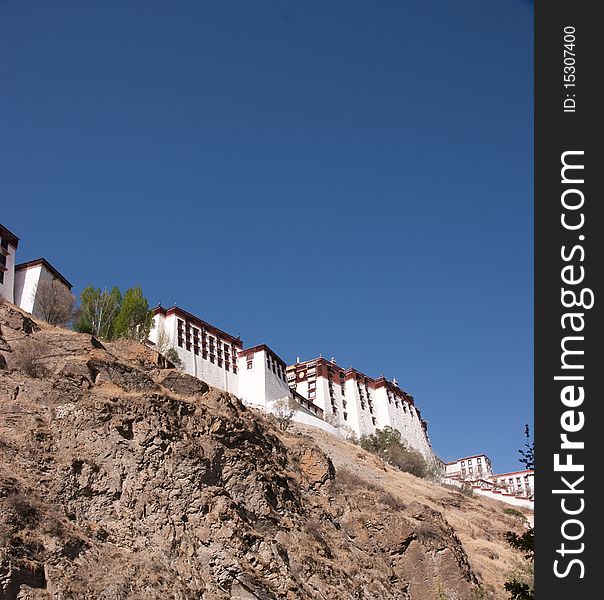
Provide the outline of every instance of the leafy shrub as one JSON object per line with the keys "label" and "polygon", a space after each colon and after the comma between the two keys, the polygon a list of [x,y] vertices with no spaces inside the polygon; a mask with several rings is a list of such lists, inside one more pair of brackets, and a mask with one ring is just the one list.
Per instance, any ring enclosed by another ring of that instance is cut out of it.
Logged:
{"label": "leafy shrub", "polygon": [[505,508],[504,507],[503,512],[507,515],[519,518],[525,521],[525,517],[523,513],[513,508]]}
{"label": "leafy shrub", "polygon": [[359,442],[362,448],[379,456],[389,464],[401,470],[412,474],[418,477],[423,478],[427,477],[429,473],[428,467],[424,458],[419,452],[409,449],[404,441],[402,441],[400,432],[388,426],[381,430],[377,429],[372,435],[363,435]]}

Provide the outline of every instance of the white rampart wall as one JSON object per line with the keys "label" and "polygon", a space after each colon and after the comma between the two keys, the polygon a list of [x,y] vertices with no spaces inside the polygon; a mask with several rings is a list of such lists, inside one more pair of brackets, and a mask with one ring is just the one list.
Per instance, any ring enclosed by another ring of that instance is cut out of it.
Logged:
{"label": "white rampart wall", "polygon": [[498,492],[494,490],[490,490],[472,487],[473,492],[481,496],[504,502],[511,505],[534,510],[534,500],[520,496]]}

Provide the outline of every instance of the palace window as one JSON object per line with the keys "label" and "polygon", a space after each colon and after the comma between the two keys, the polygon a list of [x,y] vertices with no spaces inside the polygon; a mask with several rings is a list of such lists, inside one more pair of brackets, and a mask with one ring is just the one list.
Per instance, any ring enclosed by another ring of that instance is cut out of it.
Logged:
{"label": "palace window", "polygon": [[247,363],[247,369],[249,370],[253,368],[253,360],[249,360],[248,358]]}

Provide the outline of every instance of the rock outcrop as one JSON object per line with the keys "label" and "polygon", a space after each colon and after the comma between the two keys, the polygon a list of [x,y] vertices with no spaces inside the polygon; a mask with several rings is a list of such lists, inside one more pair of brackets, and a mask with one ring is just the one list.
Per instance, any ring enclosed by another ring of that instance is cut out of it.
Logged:
{"label": "rock outcrop", "polygon": [[440,512],[416,501],[406,502],[344,471],[337,472],[328,456],[306,436],[281,434],[268,420],[244,406],[239,400],[181,372],[159,368],[148,349],[134,345],[104,344],[92,337],[38,324],[13,306],[0,304],[0,599],[58,600],[179,599],[369,599],[430,600],[435,598],[478,599],[479,583],[460,540]]}

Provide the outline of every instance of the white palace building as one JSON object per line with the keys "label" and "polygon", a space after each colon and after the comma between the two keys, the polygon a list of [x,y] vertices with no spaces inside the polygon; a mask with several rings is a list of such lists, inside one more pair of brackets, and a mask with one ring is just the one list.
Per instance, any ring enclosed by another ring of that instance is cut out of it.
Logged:
{"label": "white palace building", "polygon": [[449,484],[469,486],[476,494],[497,499],[516,506],[534,509],[534,470],[525,470],[496,474],[493,471],[490,459],[484,453],[461,458],[444,464],[445,477]]}
{"label": "white palace building", "polygon": [[162,344],[175,348],[185,371],[205,381],[214,387],[233,393],[247,403],[269,409],[274,402],[283,398],[293,398],[299,407],[293,419],[318,426],[330,432],[342,435],[346,431],[361,436],[389,426],[400,431],[402,439],[432,463],[434,457],[427,431],[427,424],[421,417],[412,397],[398,387],[396,381],[391,382],[382,377],[374,379],[354,369],[343,369],[334,362],[320,358],[288,366],[271,348],[263,344],[244,349],[242,340],[227,333],[178,307],[166,308],[160,307],[154,308],[154,324],[149,340],[156,345],[161,338]]}

